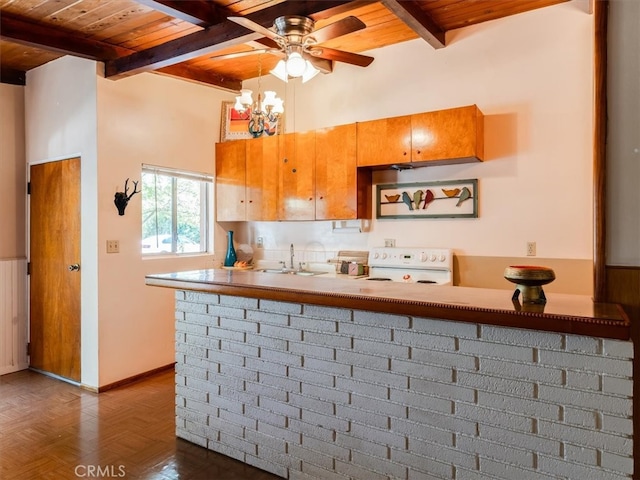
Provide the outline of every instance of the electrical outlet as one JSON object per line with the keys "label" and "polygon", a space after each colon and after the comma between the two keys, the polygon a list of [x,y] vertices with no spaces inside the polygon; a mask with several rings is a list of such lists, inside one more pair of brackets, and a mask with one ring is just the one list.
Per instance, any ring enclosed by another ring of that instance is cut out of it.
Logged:
{"label": "electrical outlet", "polygon": [[395,247],[396,243],[395,239],[385,239],[384,242],[384,246],[387,247]]}
{"label": "electrical outlet", "polygon": [[263,237],[257,237],[257,248],[261,249],[264,248],[264,241]]}
{"label": "electrical outlet", "polygon": [[107,240],[107,253],[119,253],[119,241],[117,240]]}
{"label": "electrical outlet", "polygon": [[529,256],[536,256],[536,242],[527,242],[527,251],[526,255]]}

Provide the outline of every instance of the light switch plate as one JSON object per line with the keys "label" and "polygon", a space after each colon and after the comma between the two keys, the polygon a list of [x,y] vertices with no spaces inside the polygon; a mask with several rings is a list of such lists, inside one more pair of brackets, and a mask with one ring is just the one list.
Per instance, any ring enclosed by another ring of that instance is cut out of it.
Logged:
{"label": "light switch plate", "polygon": [[117,240],[107,240],[107,253],[119,253],[119,241]]}

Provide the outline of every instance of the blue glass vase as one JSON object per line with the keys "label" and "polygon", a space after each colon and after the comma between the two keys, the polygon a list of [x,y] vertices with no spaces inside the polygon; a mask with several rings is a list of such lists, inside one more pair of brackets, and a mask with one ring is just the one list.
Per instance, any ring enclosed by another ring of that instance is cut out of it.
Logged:
{"label": "blue glass vase", "polygon": [[233,267],[237,259],[237,255],[234,247],[233,238],[233,231],[227,231],[227,250],[224,262],[224,267]]}

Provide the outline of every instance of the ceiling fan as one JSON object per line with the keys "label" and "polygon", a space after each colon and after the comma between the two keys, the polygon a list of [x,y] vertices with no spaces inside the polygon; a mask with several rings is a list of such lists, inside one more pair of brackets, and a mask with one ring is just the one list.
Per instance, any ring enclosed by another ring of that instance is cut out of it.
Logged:
{"label": "ceiling fan", "polygon": [[261,34],[266,37],[257,41],[267,47],[266,49],[258,49],[215,57],[211,58],[231,58],[260,53],[277,53],[285,56],[285,61],[281,61],[271,73],[285,81],[290,77],[304,77],[305,72],[309,72],[310,64],[316,72],[330,73],[333,68],[333,61],[338,61],[362,67],[368,66],[375,59],[372,57],[321,46],[323,42],[363,29],[367,26],[356,17],[350,16],[315,30],[315,21],[309,17],[290,15],[276,18],[271,29],[266,28],[244,17],[228,17],[228,19],[246,28]]}

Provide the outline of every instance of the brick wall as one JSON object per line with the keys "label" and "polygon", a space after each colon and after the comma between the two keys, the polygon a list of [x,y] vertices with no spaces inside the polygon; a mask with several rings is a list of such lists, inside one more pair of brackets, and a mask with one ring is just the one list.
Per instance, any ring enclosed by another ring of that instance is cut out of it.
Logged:
{"label": "brick wall", "polygon": [[632,342],[472,324],[201,293],[179,290],[176,294],[176,390],[177,436],[286,478],[297,479],[421,480],[434,479],[476,480],[623,479],[632,477]]}

